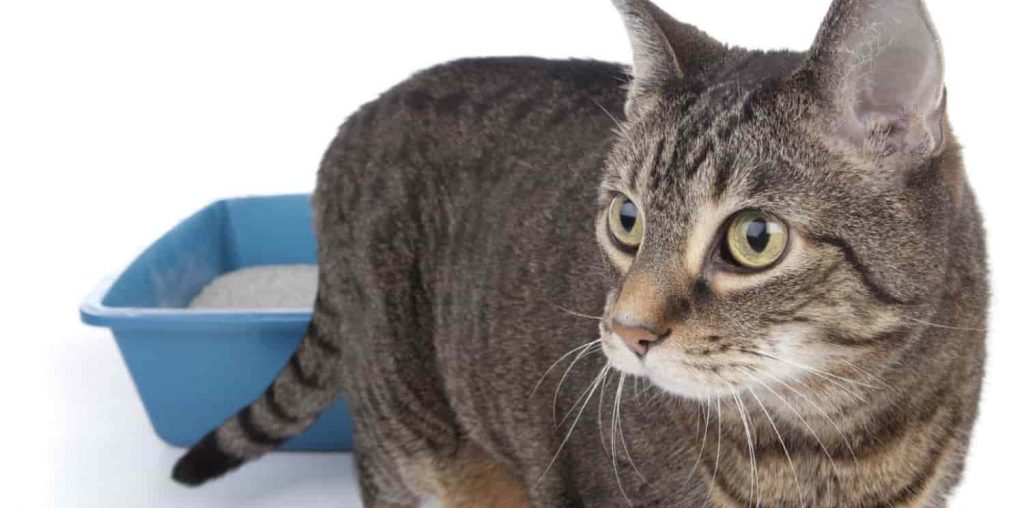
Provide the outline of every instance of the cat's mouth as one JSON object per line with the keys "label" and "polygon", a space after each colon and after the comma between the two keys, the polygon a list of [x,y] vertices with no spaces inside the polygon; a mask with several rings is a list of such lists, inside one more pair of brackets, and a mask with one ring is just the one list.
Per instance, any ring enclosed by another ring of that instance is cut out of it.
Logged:
{"label": "cat's mouth", "polygon": [[646,378],[655,385],[673,394],[694,399],[705,399],[712,396],[728,396],[744,390],[782,383],[799,377],[806,358],[799,358],[796,346],[803,344],[811,330],[802,326],[779,326],[764,337],[753,340],[737,337],[715,336],[713,341],[695,339],[683,333],[675,333],[647,348],[642,355],[628,348],[625,341],[603,321],[600,325],[602,350],[613,368],[628,374]]}

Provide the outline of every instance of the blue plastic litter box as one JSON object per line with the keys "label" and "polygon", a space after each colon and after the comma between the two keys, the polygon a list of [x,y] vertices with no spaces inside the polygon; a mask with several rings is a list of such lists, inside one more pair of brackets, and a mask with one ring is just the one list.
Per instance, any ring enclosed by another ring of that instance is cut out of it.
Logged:
{"label": "blue plastic litter box", "polygon": [[[81,305],[82,321],[111,329],[156,433],[165,441],[175,446],[190,446],[217,425],[260,395],[287,361],[298,344],[311,317],[311,309],[251,310],[189,310],[188,304],[206,284],[223,273],[254,266],[316,263],[316,246],[308,194],[223,200],[213,203],[176,226],[141,254],[112,284],[104,285]],[[293,450],[351,450],[353,425],[341,400],[323,414],[309,430],[285,443],[282,448]]]}

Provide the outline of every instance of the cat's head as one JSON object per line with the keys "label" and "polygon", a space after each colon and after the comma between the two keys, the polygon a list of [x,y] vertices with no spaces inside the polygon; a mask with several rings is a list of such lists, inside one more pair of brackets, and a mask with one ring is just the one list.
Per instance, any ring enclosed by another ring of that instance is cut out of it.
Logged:
{"label": "cat's head", "polygon": [[596,228],[597,238],[619,276],[609,293],[601,326],[603,350],[616,369],[647,378],[667,391],[689,397],[721,395],[802,378],[850,376],[859,363],[890,357],[913,344],[942,294],[949,256],[950,225],[965,191],[958,151],[947,127],[941,46],[921,0],[836,0],[809,53],[749,51],[725,46],[693,27],[679,22],[646,0],[613,0],[624,19],[635,56],[625,121],[607,164]]}

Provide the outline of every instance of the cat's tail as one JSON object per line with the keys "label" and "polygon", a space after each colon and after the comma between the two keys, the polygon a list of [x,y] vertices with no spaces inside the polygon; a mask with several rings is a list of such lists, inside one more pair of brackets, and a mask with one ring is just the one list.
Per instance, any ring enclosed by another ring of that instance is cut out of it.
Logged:
{"label": "cat's tail", "polygon": [[328,331],[339,329],[337,325],[332,326],[334,314],[323,303],[323,295],[318,293],[313,316],[301,343],[286,365],[260,397],[205,436],[176,463],[172,473],[173,479],[183,484],[195,486],[222,475],[272,450],[289,438],[298,435],[313,423],[318,413],[330,406],[339,393],[337,378],[341,352],[337,334]]}

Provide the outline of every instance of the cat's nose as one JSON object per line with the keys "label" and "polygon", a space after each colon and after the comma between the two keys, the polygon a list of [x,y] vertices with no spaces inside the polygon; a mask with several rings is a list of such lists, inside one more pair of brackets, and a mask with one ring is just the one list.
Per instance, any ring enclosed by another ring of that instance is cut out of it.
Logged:
{"label": "cat's nose", "polygon": [[642,357],[646,354],[650,346],[666,338],[669,334],[671,330],[665,330],[660,332],[652,330],[644,326],[637,326],[625,325],[617,320],[613,320],[611,328],[614,334],[618,336],[629,349],[634,352],[637,356]]}

